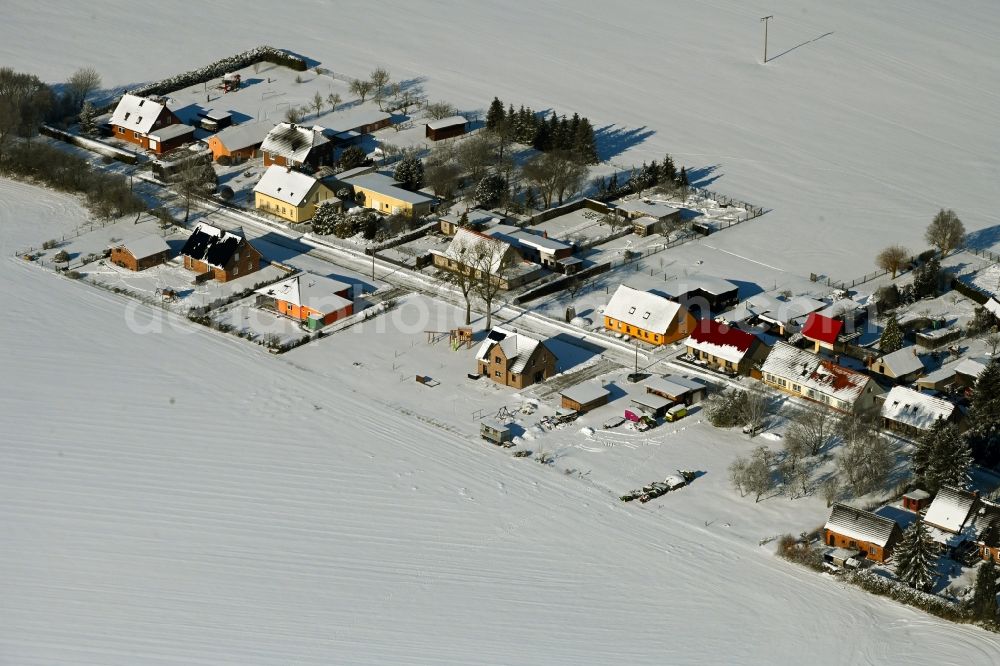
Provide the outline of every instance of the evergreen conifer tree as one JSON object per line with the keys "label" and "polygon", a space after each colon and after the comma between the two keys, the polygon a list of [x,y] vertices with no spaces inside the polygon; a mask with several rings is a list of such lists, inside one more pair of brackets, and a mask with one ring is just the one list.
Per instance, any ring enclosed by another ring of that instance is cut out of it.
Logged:
{"label": "evergreen conifer tree", "polygon": [[927,296],[934,296],[938,294],[941,274],[941,270],[940,263],[937,257],[933,257],[915,271],[913,280],[914,294],[917,299]]}
{"label": "evergreen conifer tree", "polygon": [[494,98],[488,109],[485,119],[485,125],[486,129],[494,129],[504,122],[505,116],[504,106],[499,98],[495,97]]}
{"label": "evergreen conifer tree", "polygon": [[530,210],[537,208],[538,203],[536,194],[534,188],[530,186],[526,188],[524,196],[524,206]]}
{"label": "evergreen conifer tree", "polygon": [[968,414],[969,429],[967,433],[970,446],[977,462],[991,467],[1000,462],[1000,359],[993,359],[982,372],[974,385],[971,405]]}
{"label": "evergreen conifer tree", "polygon": [[970,481],[969,472],[972,462],[971,452],[968,444],[953,424],[940,421],[922,438],[912,461],[913,469],[924,488],[934,494],[944,485],[962,488],[967,487]]}
{"label": "evergreen conifer tree", "polygon": [[422,162],[416,155],[408,155],[399,162],[394,171],[394,178],[406,188],[412,190],[418,189],[423,185],[424,177],[424,171]]}
{"label": "evergreen conifer tree", "polygon": [[96,111],[92,103],[88,100],[85,100],[79,115],[79,123],[81,132],[84,136],[91,137],[95,137],[97,133]]}
{"label": "evergreen conifer tree", "polygon": [[899,580],[919,590],[927,591],[935,579],[935,569],[938,558],[935,544],[928,533],[922,519],[918,517],[904,532],[894,551],[893,558],[896,564],[896,572]]}
{"label": "evergreen conifer tree", "polygon": [[682,166],[678,175],[677,181],[680,186],[685,188],[689,186],[689,182],[687,173],[686,168]]}
{"label": "evergreen conifer tree", "polygon": [[977,619],[989,622],[996,622],[998,609],[997,602],[997,568],[991,559],[980,565],[975,582],[972,610],[973,616]]}
{"label": "evergreen conifer tree", "polygon": [[881,335],[879,343],[879,348],[882,354],[888,354],[898,350],[903,347],[903,335],[895,316],[891,316],[888,321]]}
{"label": "evergreen conifer tree", "polygon": [[665,154],[662,169],[662,182],[672,183],[676,181],[677,175],[676,169],[673,160],[669,154]]}

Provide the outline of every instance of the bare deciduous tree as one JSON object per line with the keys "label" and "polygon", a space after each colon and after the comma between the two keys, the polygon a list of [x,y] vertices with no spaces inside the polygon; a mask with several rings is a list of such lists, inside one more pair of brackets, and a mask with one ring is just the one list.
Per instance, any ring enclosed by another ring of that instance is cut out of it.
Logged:
{"label": "bare deciduous tree", "polygon": [[946,256],[950,251],[959,247],[965,240],[965,227],[954,211],[950,209],[942,209],[935,216],[925,232],[925,238],[928,243],[940,250],[942,256]]}
{"label": "bare deciduous tree", "polygon": [[387,91],[387,86],[390,79],[390,75],[388,71],[382,67],[378,67],[370,73],[369,79],[372,87],[371,92],[373,98],[377,103],[381,111],[382,109],[382,103],[385,98]]}
{"label": "bare deciduous tree", "polygon": [[904,247],[900,245],[892,245],[882,250],[876,257],[876,265],[881,269],[890,271],[894,280],[900,268],[908,261],[909,255],[909,251]]}
{"label": "bare deciduous tree", "polygon": [[747,477],[747,468],[749,464],[748,459],[741,457],[737,457],[728,467],[729,478],[734,488],[738,490],[742,498],[746,493]]}
{"label": "bare deciduous tree", "polygon": [[311,107],[314,111],[317,118],[321,113],[324,105],[324,100],[322,96],[319,92],[316,92],[311,100]]}
{"label": "bare deciduous tree", "polygon": [[456,114],[456,109],[452,104],[445,102],[433,102],[428,104],[424,107],[425,115],[432,120],[439,120]]}
{"label": "bare deciduous tree", "polygon": [[468,176],[472,183],[478,183],[488,172],[494,161],[492,142],[485,135],[476,135],[461,142],[456,149],[456,158],[459,166],[463,173]]}
{"label": "bare deciduous tree", "polygon": [[79,108],[87,97],[101,86],[101,76],[94,67],[82,67],[72,74],[67,82],[67,89],[72,98],[73,102],[74,108]]}
{"label": "bare deciduous tree", "polygon": [[773,481],[770,460],[771,455],[767,447],[762,446],[755,449],[746,468],[745,484],[748,492],[755,495],[755,503],[759,501],[762,495],[773,488]]}
{"label": "bare deciduous tree", "polygon": [[997,350],[1000,346],[1000,332],[995,328],[985,336],[984,340],[989,347],[991,356],[996,356]]}
{"label": "bare deciduous tree", "polygon": [[785,449],[792,448],[804,450],[804,455],[817,455],[832,437],[835,423],[833,417],[826,409],[818,407],[807,407],[797,412],[791,419],[791,423],[785,434]]}
{"label": "bare deciduous tree", "polygon": [[486,328],[490,329],[492,325],[492,309],[497,296],[503,288],[511,269],[514,265],[514,253],[508,244],[498,239],[492,238],[484,238],[474,246],[471,258],[471,265],[476,279],[473,288],[474,293],[482,300],[486,310]]}
{"label": "bare deciduous tree", "polygon": [[364,103],[366,98],[372,91],[372,85],[371,81],[358,79],[353,79],[349,85],[349,89],[352,94],[357,95],[361,103]]}
{"label": "bare deciduous tree", "polygon": [[831,475],[824,480],[821,485],[821,490],[827,506],[830,507],[837,499],[839,495],[839,484],[837,478]]}
{"label": "bare deciduous tree", "polygon": [[185,209],[184,224],[187,224],[189,220],[191,204],[194,198],[205,195],[216,186],[217,177],[211,163],[203,159],[188,159],[181,167],[178,173],[176,183],[177,191],[185,201]]}
{"label": "bare deciduous tree", "polygon": [[837,461],[839,473],[845,478],[856,498],[881,487],[887,479],[893,463],[892,456],[888,441],[880,432],[872,415],[862,414],[860,415],[845,415],[840,424],[840,429],[844,442],[840,455]]}
{"label": "bare deciduous tree", "polygon": [[587,168],[569,154],[558,151],[550,151],[537,156],[526,163],[522,170],[522,174],[527,181],[538,188],[546,208],[550,207],[555,197],[561,205],[565,199],[573,196],[583,187],[587,173]]}
{"label": "bare deciduous tree", "polygon": [[285,114],[285,120],[290,123],[296,124],[300,122],[303,118],[303,114],[301,108],[291,106],[286,109]]}
{"label": "bare deciduous tree", "polygon": [[745,421],[745,425],[749,428],[749,436],[752,438],[758,434],[764,425],[764,421],[770,410],[770,401],[767,394],[756,385],[746,390],[746,398],[743,408],[743,416]]}

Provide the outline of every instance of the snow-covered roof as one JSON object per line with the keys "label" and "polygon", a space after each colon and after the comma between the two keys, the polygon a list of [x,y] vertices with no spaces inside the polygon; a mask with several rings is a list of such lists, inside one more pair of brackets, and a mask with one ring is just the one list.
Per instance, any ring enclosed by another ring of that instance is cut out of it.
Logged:
{"label": "snow-covered roof", "polygon": [[150,99],[126,93],[118,103],[111,117],[110,124],[120,126],[144,134],[148,133],[166,106],[165,102]]}
{"label": "snow-covered roof", "polygon": [[699,321],[695,329],[691,334],[685,344],[689,347],[732,363],[740,363],[753,346],[756,340],[756,336],[729,325],[719,323],[711,319],[704,319]]}
{"label": "snow-covered roof", "polygon": [[907,387],[897,386],[892,388],[886,396],[881,413],[884,418],[924,430],[928,430],[940,419],[946,419],[950,418],[955,409],[955,405],[947,401],[919,392]]}
{"label": "snow-covered roof", "polygon": [[702,390],[706,388],[703,384],[682,377],[669,375],[661,377],[652,377],[643,382],[648,392],[655,392],[676,398],[679,398],[693,391]]}
{"label": "snow-covered roof", "polygon": [[846,368],[825,360],[809,351],[802,350],[779,340],[771,350],[761,368],[761,372],[785,379],[802,387],[802,392],[808,395],[807,390],[811,390],[850,404],[857,400],[871,381],[866,375]]}
{"label": "snow-covered roof", "polygon": [[940,383],[947,382],[955,377],[955,366],[957,363],[939,369],[920,377],[916,381],[916,385],[927,388],[931,388]]}
{"label": "snow-covered roof", "polygon": [[512,248],[510,244],[501,238],[488,236],[467,228],[459,228],[444,252],[433,252],[466,266],[471,266],[478,263],[476,259],[480,246],[486,247],[490,244],[499,244],[499,251],[487,250],[491,263],[489,269],[491,276],[499,273],[503,261]]}
{"label": "snow-covered roof", "polygon": [[381,122],[391,117],[389,113],[361,106],[356,108],[350,108],[323,116],[323,124],[335,134],[340,134],[345,132],[356,131],[363,127]]}
{"label": "snow-covered roof", "polygon": [[520,230],[510,235],[518,244],[528,246],[536,249],[541,252],[551,253],[573,247],[573,246],[567,243],[540,235],[531,233],[523,230]]}
{"label": "snow-covered roof", "polygon": [[274,126],[265,122],[245,123],[228,127],[215,135],[216,139],[231,152],[262,144],[267,135]]}
{"label": "snow-covered roof", "polygon": [[648,198],[638,198],[629,200],[621,200],[614,202],[617,209],[624,211],[632,215],[640,214],[649,216],[657,219],[661,219],[665,217],[679,212],[679,210],[671,206],[666,201]]}
{"label": "snow-covered roof", "polygon": [[300,163],[305,162],[309,154],[314,148],[325,144],[329,141],[323,133],[315,128],[297,125],[286,122],[277,125],[270,130],[262,143],[261,150],[276,155],[282,156],[289,160]]}
{"label": "snow-covered roof", "polygon": [[894,376],[899,377],[923,370],[924,366],[922,361],[916,353],[916,347],[905,347],[885,355],[876,360],[876,363],[880,363],[887,367]]}
{"label": "snow-covered roof", "polygon": [[276,199],[295,207],[302,205],[319,181],[312,176],[284,167],[271,164],[255,186],[253,191]]}
{"label": "snow-covered roof", "polygon": [[672,401],[659,395],[647,392],[645,393],[631,395],[630,399],[633,403],[656,410],[670,406]]}
{"label": "snow-covered roof", "polygon": [[680,297],[695,291],[700,291],[712,295],[717,296],[738,290],[738,285],[719,277],[697,274],[698,275],[681,276],[659,289],[672,297]]}
{"label": "snow-covered roof", "polygon": [[1000,303],[995,296],[991,296],[987,301],[983,303],[983,307],[989,312],[995,316],[1000,317]]}
{"label": "snow-covered roof", "polygon": [[412,204],[418,204],[432,202],[434,198],[419,192],[413,192],[402,188],[394,178],[380,173],[366,173],[357,176],[345,177],[342,173],[337,177],[351,185],[369,189],[376,192]]}
{"label": "snow-covered roof", "polygon": [[432,130],[437,130],[460,125],[464,127],[468,121],[464,116],[455,115],[440,119],[431,121],[425,125]]}
{"label": "snow-covered roof", "polygon": [[479,348],[476,356],[477,360],[486,360],[494,346],[499,345],[510,364],[508,368],[509,372],[517,374],[523,371],[534,352],[541,343],[540,341],[523,334],[499,327],[495,327],[490,332]]}
{"label": "snow-covered roof", "polygon": [[353,301],[338,295],[351,288],[349,284],[326,277],[308,273],[302,273],[277,283],[258,289],[256,293],[267,296],[299,306],[304,306],[312,310],[325,314],[338,311],[350,305]]}
{"label": "snow-covered roof", "polygon": [[980,357],[972,357],[961,360],[954,368],[955,373],[966,375],[970,377],[977,378],[983,372],[990,361],[990,358]]}
{"label": "snow-covered roof", "polygon": [[135,239],[124,241],[118,245],[122,247],[126,250],[136,259],[143,259],[171,249],[163,238],[154,234],[150,234]]}
{"label": "snow-covered roof", "polygon": [[894,520],[870,512],[848,506],[837,502],[832,508],[830,516],[824,527],[831,531],[848,538],[873,544],[885,548],[889,543],[897,526]]}
{"label": "snow-covered roof", "polygon": [[584,382],[570,387],[562,391],[560,395],[581,404],[587,404],[608,396],[611,393],[605,388],[599,384],[592,382]]}
{"label": "snow-covered roof", "polygon": [[787,301],[769,296],[765,294],[761,294],[750,299],[746,307],[749,311],[758,315],[762,320],[786,326],[806,317],[810,313],[818,311],[826,307],[825,303],[807,296],[797,296]]}
{"label": "snow-covered roof", "polygon": [[475,208],[465,211],[456,208],[454,208],[446,214],[441,216],[440,219],[457,225],[461,220],[463,214],[465,214],[470,224],[484,224],[495,220],[498,224],[503,222],[504,218],[501,214],[486,210]]}
{"label": "snow-covered roof", "polygon": [[160,141],[167,141],[174,138],[189,135],[193,135],[195,128],[188,125],[175,123],[160,128],[154,131],[149,132],[148,136]]}
{"label": "snow-covered roof", "polygon": [[975,507],[977,496],[972,492],[948,486],[942,486],[926,511],[924,521],[928,524],[943,530],[954,533],[959,533]]}
{"label": "snow-covered roof", "polygon": [[481,420],[481,426],[484,426],[489,429],[500,432],[509,431],[509,426],[498,421],[493,419],[486,418]]}
{"label": "snow-covered roof", "polygon": [[668,299],[646,291],[640,291],[624,285],[620,285],[605,308],[603,314],[605,316],[648,331],[662,334],[666,332],[682,310],[682,306]]}
{"label": "snow-covered roof", "polygon": [[829,305],[818,312],[819,315],[833,319],[853,319],[862,306],[855,300],[848,298],[841,298],[835,300]]}
{"label": "snow-covered roof", "polygon": [[234,231],[228,231],[201,221],[197,225],[181,250],[181,255],[187,256],[215,267],[224,268],[234,253],[238,251],[242,244],[247,242],[243,236],[241,228]]}

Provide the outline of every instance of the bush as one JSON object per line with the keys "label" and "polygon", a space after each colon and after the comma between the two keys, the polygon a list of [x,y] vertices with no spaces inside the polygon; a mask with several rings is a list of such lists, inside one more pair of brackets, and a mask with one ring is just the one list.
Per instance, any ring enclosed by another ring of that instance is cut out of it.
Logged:
{"label": "bush", "polygon": [[231,156],[227,155],[222,155],[215,161],[221,166],[227,167],[232,165],[233,163]]}
{"label": "bush", "polygon": [[708,398],[704,405],[705,412],[709,421],[713,426],[721,428],[730,428],[743,424],[748,396],[746,391],[737,389],[731,389]]}
{"label": "bush", "polygon": [[802,539],[786,534],[779,539],[777,554],[782,557],[796,563],[819,571],[823,571],[823,561],[822,554],[815,548],[811,547],[809,543]]}
{"label": "bush", "polygon": [[42,248],[46,250],[52,249],[58,246],[59,241],[52,239],[42,242]]}
{"label": "bush", "polygon": [[79,279],[83,276],[81,273],[75,270],[70,270],[65,273],[66,277],[73,279]]}

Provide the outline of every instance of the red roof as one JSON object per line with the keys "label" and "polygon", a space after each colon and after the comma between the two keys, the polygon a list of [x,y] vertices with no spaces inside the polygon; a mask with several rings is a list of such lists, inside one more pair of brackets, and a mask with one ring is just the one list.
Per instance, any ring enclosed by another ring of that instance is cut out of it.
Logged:
{"label": "red roof", "polygon": [[740,353],[749,350],[756,338],[751,334],[731,326],[717,322],[711,319],[704,319],[699,321],[695,329],[690,335],[692,341],[736,348]]}
{"label": "red roof", "polygon": [[814,312],[809,314],[801,332],[803,336],[811,340],[832,345],[835,343],[844,325],[842,321],[829,318]]}

